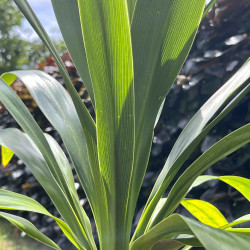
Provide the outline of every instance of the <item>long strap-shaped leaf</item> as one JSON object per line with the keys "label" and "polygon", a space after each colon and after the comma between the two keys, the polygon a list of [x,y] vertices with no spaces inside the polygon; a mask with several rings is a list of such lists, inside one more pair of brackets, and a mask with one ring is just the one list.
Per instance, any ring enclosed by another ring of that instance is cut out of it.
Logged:
{"label": "long strap-shaped leaf", "polygon": [[[193,141],[201,134],[203,129],[207,123],[219,109],[230,97],[234,93],[249,79],[250,75],[250,59],[248,59],[244,65],[207,101],[197,112],[186,126],[177,140],[172,150],[156,183],[150,196],[152,198],[156,193],[162,184],[168,177],[168,173],[171,169],[173,165],[176,160]],[[244,95],[239,95],[240,99],[250,90],[248,86],[245,92],[244,90]],[[238,102],[235,97],[236,105]],[[224,112],[225,111],[229,112],[225,108]]]}
{"label": "long strap-shaped leaf", "polygon": [[[219,114],[210,124],[205,127],[206,124],[211,118],[220,108],[229,97],[242,86],[249,77],[250,60],[249,59],[238,72],[201,107],[201,108],[190,121],[184,129],[177,141],[168,158],[162,171],[157,180],[151,193],[141,217],[135,236],[139,233],[143,232],[158,202],[161,198],[168,186],[176,175],[176,174],[186,160],[201,141],[216,124],[220,121],[237,105],[250,90],[250,84],[247,85]],[[221,99],[221,95],[225,96]]]}
{"label": "long strap-shaped leaf", "polygon": [[250,220],[250,214],[246,214],[248,215],[245,215],[235,220],[230,223],[229,223],[226,225],[220,228],[222,229],[226,229],[231,227],[237,225],[247,222],[249,222]]}
{"label": "long strap-shaped leaf", "polygon": [[[59,133],[68,151],[81,183],[87,196],[97,223],[98,232],[106,230],[105,226],[107,223],[107,208],[105,194],[105,188],[101,178],[101,175],[98,164],[90,164],[88,160],[88,155],[85,137],[82,130],[80,121],[72,101],[69,95],[59,82],[50,76],[40,71],[28,70],[30,71],[15,71],[3,75],[2,78],[7,80],[9,79],[13,80],[15,76],[19,77],[25,85],[43,113]],[[99,221],[104,228],[99,228]]]}
{"label": "long strap-shaped leaf", "polygon": [[54,156],[41,130],[21,100],[11,88],[0,78],[0,99],[4,104],[8,110],[22,128],[33,140],[36,144],[39,149],[42,153],[45,159],[50,167],[52,173],[63,190],[64,187],[61,178],[60,172],[57,172],[58,167],[59,168]]}
{"label": "long strap-shaped leaf", "polygon": [[74,87],[70,79],[66,69],[54,45],[51,41],[49,37],[43,27],[34,13],[26,0],[14,0],[16,4],[34,29],[40,38],[44,43],[54,58],[56,63],[65,82],[67,88],[71,96],[82,126],[87,144],[89,160],[92,165],[98,166],[97,147],[96,142],[96,130],[94,122],[91,116]]}
{"label": "long strap-shaped leaf", "polygon": [[158,223],[162,219],[172,213],[179,204],[186,194],[194,181],[200,175],[207,169],[215,163],[231,153],[235,151],[246,144],[250,142],[250,124],[248,124],[231,133],[222,139],[214,145],[203,154],[192,164],[188,168],[178,179],[171,190],[168,196],[166,201],[162,207],[158,214],[154,220],[151,224],[152,226]]}
{"label": "long strap-shaped leaf", "polygon": [[[72,192],[68,187],[68,183],[59,166],[43,133],[23,103],[13,90],[0,78],[0,99],[18,123],[34,142],[43,156],[53,176],[67,198],[71,202],[74,207],[76,213],[80,209],[75,209],[78,205],[79,208],[79,201],[75,197]],[[91,231],[91,225],[90,227],[86,214],[83,219],[81,212],[77,216],[81,223],[84,229],[87,234],[87,237],[90,241],[92,245],[95,245]],[[7,80],[15,79],[16,76],[11,75],[7,75]],[[81,227],[76,229],[82,231]]]}
{"label": "long strap-shaped leaf", "polygon": [[[96,140],[96,134],[95,125],[90,115],[85,106],[78,95],[71,82],[63,63],[58,54],[53,44],[49,38],[46,32],[39,21],[26,0],[15,0],[15,2],[30,23],[34,29],[41,39],[45,44],[54,58],[56,62],[64,80],[69,91],[75,106],[84,132],[87,144],[88,149],[88,153],[90,165],[95,167],[98,166],[98,160]],[[97,230],[99,227],[98,219],[97,221]],[[103,232],[107,232],[109,230],[102,230]],[[99,191],[97,186],[97,192]],[[104,223],[104,226],[108,223]],[[98,233],[101,230],[99,228]],[[107,215],[104,217],[103,218],[107,217]],[[104,208],[105,210],[105,205]]]}
{"label": "long strap-shaped leaf", "polygon": [[78,4],[77,0],[59,0],[61,1],[56,0],[52,0],[53,8],[64,40],[75,66],[85,85],[91,98],[93,105],[94,103],[94,96],[93,89],[89,72],[87,60],[84,46],[83,41],[80,20],[78,8]]}
{"label": "long strap-shaped leaf", "polygon": [[55,60],[56,63],[60,71],[74,103],[77,112],[79,117],[86,137],[86,134],[90,134],[93,139],[96,140],[96,136],[95,125],[87,109],[74,87],[70,79],[66,69],[61,59],[58,54],[56,49],[54,45],[51,41],[48,35],[39,21],[26,0],[14,0],[14,1],[25,17],[31,25],[40,38],[46,46]]}
{"label": "long strap-shaped leaf", "polygon": [[[98,166],[97,150],[96,139],[96,130],[95,125],[92,118],[89,113],[86,107],[79,96],[72,83],[70,79],[66,69],[54,45],[33,11],[26,0],[14,0],[19,9],[20,9],[26,18],[40,38],[44,43],[54,58],[57,65],[68,89],[80,120],[82,128],[84,132],[85,138],[87,142],[88,153],[89,155],[89,160],[92,165]],[[10,78],[9,81],[13,81]]]}
{"label": "long strap-shaped leaf", "polygon": [[[49,167],[49,169],[62,190],[69,200],[72,201],[72,205],[75,205],[79,207],[79,203],[74,196],[72,192],[68,187],[68,182],[61,170],[57,162],[45,137],[40,129],[27,109],[20,99],[10,87],[4,82],[0,78],[0,98],[3,103],[19,124],[27,133],[34,142],[39,149]],[[89,236],[91,237],[91,231]]]}
{"label": "long strap-shaped leaf", "polygon": [[74,238],[75,238],[67,224],[63,221],[62,220],[55,217],[48,212],[41,204],[34,200],[26,196],[9,191],[1,189],[0,190],[0,209],[16,210],[20,210],[34,212],[46,215],[50,217],[54,220],[55,220],[66,236],[78,249],[82,247],[78,244]]}
{"label": "long strap-shaped leaf", "polygon": [[131,250],[151,249],[154,244],[161,240],[166,239],[170,239],[175,236],[181,234],[194,234],[206,249],[210,250],[219,249],[231,250],[240,249],[248,249],[249,247],[250,237],[239,233],[234,233],[210,227],[206,225],[200,223],[194,220],[180,215],[174,214],[163,220],[149,231],[134,242],[131,247]]}
{"label": "long strap-shaped leaf", "polygon": [[70,79],[66,69],[54,45],[51,41],[48,35],[41,24],[29,5],[27,0],[14,0],[19,9],[20,9],[26,18],[40,38],[44,43],[54,58],[71,96],[82,126],[87,144],[88,154],[91,167],[92,165],[96,168],[98,165],[98,161],[96,139],[96,130],[94,122],[88,111],[86,107],[79,96],[72,83]]}
{"label": "long strap-shaped leaf", "polygon": [[[91,249],[90,244],[94,245],[94,241],[91,238],[91,226],[85,213],[84,216],[84,225],[78,220],[80,219],[76,214],[71,205],[67,197],[61,188],[52,174],[46,162],[38,149],[32,141],[28,136],[22,133],[17,129],[6,129],[1,131],[0,132],[0,144],[5,146],[11,149],[30,169],[33,174],[48,194],[55,205],[57,209],[69,226],[72,231],[76,236],[77,238],[87,249]],[[64,173],[68,173],[68,171],[64,169]],[[63,175],[63,172],[60,173]],[[70,183],[70,180],[67,182]]]}
{"label": "long strap-shaped leaf", "polygon": [[154,125],[160,105],[169,91],[176,77],[184,62],[193,42],[198,27],[200,22],[205,3],[205,0],[193,0],[189,1],[177,0],[161,0],[157,1],[151,0],[138,0],[135,8],[131,25],[131,31],[133,52],[134,68],[135,90],[135,119],[135,159],[133,171],[133,177],[131,185],[131,199],[129,205],[128,223],[131,223],[136,202],[146,169],[152,141]]}
{"label": "long strap-shaped leaf", "polygon": [[95,96],[96,118],[98,153],[101,170],[106,184],[110,208],[111,222],[116,224],[111,226],[110,235],[116,234],[117,243],[110,242],[110,249],[113,249],[115,243],[117,249],[126,249],[129,236],[128,230],[125,228],[126,214],[133,160],[134,138],[134,94],[132,53],[130,37],[130,27],[126,0],[109,0],[105,1],[95,0],[78,0],[79,5],[81,24],[87,58]]}
{"label": "long strap-shaped leaf", "polygon": [[[202,21],[205,17],[208,12],[213,6],[216,2],[216,0],[211,0],[206,6],[203,12],[203,14],[201,20]],[[165,101],[165,99],[164,99],[158,111],[156,119],[154,126],[154,128],[157,124],[162,112]],[[135,7],[136,3],[136,2],[131,5]],[[135,0],[131,0],[133,1]]]}
{"label": "long strap-shaped leaf", "polygon": [[38,230],[32,223],[25,219],[21,217],[3,212],[0,212],[0,217],[7,219],[10,222],[18,228],[24,232],[28,235],[36,240],[41,242],[55,249],[61,249],[61,248],[45,235]]}
{"label": "long strap-shaped leaf", "polygon": [[193,183],[190,189],[199,185],[200,185],[205,182],[213,180],[219,180],[224,182],[233,187],[237,190],[243,195],[250,201],[250,179],[244,178],[245,177],[233,176],[222,176],[216,177],[218,176],[205,175],[201,175],[203,176],[199,176]]}

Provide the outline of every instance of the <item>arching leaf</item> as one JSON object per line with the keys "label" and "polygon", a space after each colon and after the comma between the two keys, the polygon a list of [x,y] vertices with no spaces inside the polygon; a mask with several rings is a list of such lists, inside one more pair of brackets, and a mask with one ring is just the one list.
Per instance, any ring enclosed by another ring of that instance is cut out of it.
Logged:
{"label": "arching leaf", "polygon": [[219,228],[220,228],[228,223],[226,219],[216,207],[209,203],[201,200],[187,199],[181,200],[181,204],[195,217],[202,223],[212,227]]}
{"label": "arching leaf", "polygon": [[132,244],[130,249],[132,250],[151,249],[157,241],[169,239],[181,234],[186,234],[195,235],[205,248],[209,250],[220,249],[234,250],[237,249],[248,249],[250,237],[240,233],[235,233],[211,227],[208,226],[189,218],[177,214],[173,214],[160,222],[146,233],[140,237]]}
{"label": "arching leaf", "polygon": [[204,153],[192,164],[188,167],[186,171],[181,175],[175,183],[168,196],[166,201],[158,214],[151,225],[155,225],[165,217],[171,214],[185,196],[189,189],[192,185],[196,178],[200,175],[207,169],[215,163],[228,155],[243,146],[250,141],[250,124],[247,124],[223,138]]}
{"label": "arching leaf", "polygon": [[74,236],[71,231],[67,224],[63,221],[53,216],[40,204],[36,201],[26,196],[12,192],[6,190],[0,189],[0,209],[15,210],[20,210],[34,212],[43,214],[48,216],[55,220],[64,233],[68,238],[77,248],[81,247],[81,244],[77,243]]}
{"label": "arching leaf", "polygon": [[36,240],[41,242],[55,249],[62,249],[58,246],[51,240],[37,229],[32,223],[25,219],[18,216],[2,212],[0,212],[0,217],[2,217],[6,219],[10,222],[28,235]]}

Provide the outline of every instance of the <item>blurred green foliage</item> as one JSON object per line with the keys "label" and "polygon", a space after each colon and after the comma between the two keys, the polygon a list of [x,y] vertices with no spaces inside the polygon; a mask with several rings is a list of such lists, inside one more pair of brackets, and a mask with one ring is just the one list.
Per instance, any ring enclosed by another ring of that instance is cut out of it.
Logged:
{"label": "blurred green foliage", "polygon": [[[50,56],[50,54],[45,45],[39,40],[35,40],[31,42],[27,41],[22,41],[24,42],[23,49],[24,53],[19,59],[18,64],[19,68],[35,68],[37,64],[41,62],[45,62],[46,58],[46,57]],[[60,39],[54,42],[54,43],[58,50],[60,55],[62,56],[67,50],[63,40],[61,39]]]}
{"label": "blurred green foliage", "polygon": [[10,0],[0,0],[0,73],[13,69],[18,68],[19,60],[24,54],[23,48],[26,41],[21,40],[15,31],[15,27],[21,26],[22,17],[20,13]]}
{"label": "blurred green foliage", "polygon": [[[29,68],[34,68],[38,62],[43,61],[49,55],[48,51],[44,45],[42,44],[40,40],[35,40],[31,42],[22,39],[17,31],[18,28],[22,26],[22,21],[23,17],[20,11],[15,6],[12,1],[8,0],[0,0],[0,74],[9,71],[18,69]],[[66,47],[61,39],[55,43],[61,55],[66,52]]]}

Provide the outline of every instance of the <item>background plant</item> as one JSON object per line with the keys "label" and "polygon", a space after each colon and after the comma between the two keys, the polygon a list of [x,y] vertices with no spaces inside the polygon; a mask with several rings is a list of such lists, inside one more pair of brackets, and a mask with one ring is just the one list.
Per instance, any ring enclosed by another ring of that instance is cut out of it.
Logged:
{"label": "background plant", "polygon": [[14,28],[21,25],[22,16],[21,14],[11,1],[1,0],[0,3],[0,41],[0,73],[3,73],[17,67],[20,59],[23,55],[23,47],[25,43],[23,40],[21,40],[14,30]]}
{"label": "background plant", "polygon": [[[165,95],[169,90],[189,50],[202,14],[204,3],[193,1],[194,11],[187,14],[185,3],[163,2],[158,5],[149,1],[145,3],[138,1],[137,5],[133,2],[128,3],[128,14],[126,9],[127,5],[125,1],[120,4],[113,2],[117,8],[111,9],[108,1],[102,4],[79,1],[81,20],[85,49],[82,44],[80,23],[77,14],[77,2],[68,6],[65,0],[63,9],[55,0],[54,6],[65,41],[80,75],[85,75],[85,84],[93,101],[95,96],[97,138],[95,134],[95,124],[72,86],[65,69],[44,31],[25,2],[15,1],[21,9],[55,57],[73,101],[53,79],[39,72],[15,72],[2,76],[6,82],[11,83],[16,75],[24,81],[36,101],[51,122],[61,134],[91,205],[99,235],[100,246],[105,249],[112,248],[124,249],[128,248],[129,233],[133,217],[133,212],[147,163],[145,155],[150,150],[153,130],[158,111]],[[180,233],[195,235],[204,246],[211,249],[222,244],[232,247],[231,239],[241,242],[243,247],[247,246],[248,238],[243,235],[211,228],[186,218],[174,215],[162,220],[167,215],[171,213],[184,197],[189,187],[182,188],[181,192],[172,191],[168,199],[163,202],[160,211],[151,216],[162,195],[184,161],[199,142],[212,127],[229,112],[248,91],[247,85],[209,125],[205,125],[232,94],[249,78],[247,74],[249,68],[248,61],[237,74],[217,93],[201,109],[188,125],[174,147],[167,163],[154,188],[132,241],[143,234],[146,234],[131,244],[131,248],[151,247],[155,244],[169,244],[177,241],[166,240]],[[16,147],[14,151],[28,165],[37,164],[40,168],[32,168],[34,174],[47,191],[64,219],[68,224],[68,228],[61,220],[57,221],[66,234],[77,247],[95,248],[88,219],[79,204],[69,172],[69,166],[59,167],[65,158],[49,135],[45,138],[23,105],[3,82],[1,99],[27,134],[28,137],[17,131],[11,130],[2,132],[2,143],[9,148]],[[191,174],[194,179],[208,167],[207,161],[211,163],[210,156],[216,161],[248,142],[249,126],[245,126],[219,142],[190,166],[191,170],[177,181],[172,190],[178,189],[184,179]],[[52,246],[53,244],[36,231],[29,223],[19,218],[2,214],[14,223],[17,219],[24,230],[30,229],[28,233]],[[33,205],[25,210],[38,211],[50,215],[32,200],[28,201]],[[66,15],[76,28],[68,30],[64,23]],[[141,41],[147,41],[153,29],[156,33],[151,43],[142,45]],[[23,152],[18,137],[31,153],[29,157]],[[201,164],[205,166],[195,176],[192,170]],[[204,241],[210,233],[215,234],[214,242]],[[43,106],[50,96],[55,102],[45,108]],[[196,237],[185,240],[189,244],[198,244]],[[183,26],[177,14],[186,18],[187,25]],[[61,104],[57,104],[59,90],[64,98]],[[85,159],[84,168],[80,167],[84,160],[82,151],[89,159],[89,164]],[[64,112],[61,108],[72,106],[71,113]],[[115,10],[120,18],[119,22],[114,23]],[[45,87],[41,93],[33,84]],[[205,235],[201,235],[197,229],[201,225]],[[162,227],[171,228],[171,232],[161,231]],[[76,8],[75,12],[64,14],[71,8]],[[80,119],[74,114],[73,102]],[[177,239],[179,245],[184,243],[185,239]],[[148,92],[154,93],[154,97],[149,99]],[[88,65],[85,57],[79,57],[86,53],[88,60]],[[130,25],[131,27],[132,46],[130,42]],[[70,37],[80,37],[72,42]],[[133,88],[133,78],[138,81]],[[75,154],[76,149],[81,150],[81,154]],[[155,70],[144,71],[144,67]],[[178,200],[171,198],[178,194]],[[141,25],[146,29],[141,33]],[[43,168],[43,173],[35,172]],[[66,138],[75,138],[71,142]],[[172,225],[177,225],[176,232]],[[65,130],[65,120],[68,125]],[[159,20],[158,23],[151,20]],[[53,193],[57,189],[57,195]],[[103,14],[98,16],[99,11]],[[52,152],[48,144],[52,147]]]}
{"label": "background plant", "polygon": [[[22,38],[17,30],[22,25],[23,17],[18,9],[12,1],[4,0],[0,0],[0,74],[15,69],[19,69],[35,67],[36,63],[40,60],[49,55],[49,52],[45,45],[39,40],[27,41]],[[64,43],[60,40],[54,41],[61,56],[66,51]]]}

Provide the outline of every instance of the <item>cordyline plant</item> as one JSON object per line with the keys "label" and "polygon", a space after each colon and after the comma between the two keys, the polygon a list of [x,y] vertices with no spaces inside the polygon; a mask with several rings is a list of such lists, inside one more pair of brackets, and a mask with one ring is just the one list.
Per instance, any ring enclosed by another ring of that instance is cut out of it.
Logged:
{"label": "cordyline plant", "polygon": [[[230,80],[223,86],[203,105],[186,126],[176,142],[154,186],[142,213],[135,232],[131,236],[131,229],[137,200],[147,166],[151,147],[154,128],[161,112],[162,105],[189,51],[202,18],[214,1],[204,9],[206,0],[52,0],[54,11],[68,50],[92,100],[96,115],[95,123],[73,86],[62,62],[48,36],[28,4],[26,0],[15,0],[15,2],[52,54],[64,79],[68,92],[55,79],[40,71],[15,71],[2,75],[0,82],[0,99],[25,132],[12,128],[0,131],[0,142],[3,146],[3,156],[8,158],[8,149],[14,152],[29,168],[48,194],[63,219],[55,218],[41,205],[31,198],[5,190],[0,190],[0,209],[22,210],[44,214],[54,219],[68,239],[79,249],[97,249],[90,222],[80,203],[75,187],[70,165],[64,153],[58,144],[51,136],[43,133],[23,103],[9,86],[18,77],[23,81],[40,108],[47,118],[60,134],[91,207],[98,235],[99,249],[110,250],[178,249],[183,247],[202,246],[208,249],[249,249],[250,239],[250,229],[231,227],[249,220],[250,215],[243,216],[230,224],[212,204],[199,200],[184,199],[191,188],[209,180],[218,179],[232,186],[250,200],[250,180],[241,177],[229,176],[199,176],[209,167],[250,141],[250,123],[231,133],[216,143],[191,164],[175,182],[166,198],[162,198],[165,191],[170,185],[183,164],[201,141],[214,126],[232,110],[249,91],[250,59],[246,62]],[[60,249],[55,243],[39,231],[26,219],[0,211],[0,215],[32,237],[54,248]],[[173,213],[181,203],[197,220]]]}

